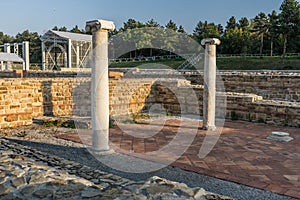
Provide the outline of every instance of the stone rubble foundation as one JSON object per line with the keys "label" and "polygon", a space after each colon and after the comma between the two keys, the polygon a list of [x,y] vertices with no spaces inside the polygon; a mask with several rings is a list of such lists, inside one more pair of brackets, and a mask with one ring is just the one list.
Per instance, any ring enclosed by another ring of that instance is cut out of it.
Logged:
{"label": "stone rubble foundation", "polygon": [[148,199],[168,199],[183,200],[190,199],[205,200],[209,199],[228,200],[232,198],[210,193],[199,187],[193,188],[189,188],[186,184],[174,182],[157,177],[152,177],[147,181],[136,182],[111,174],[96,170],[78,163],[47,154],[36,150],[4,139],[0,139],[0,198],[4,200],[7,199],[72,199],[116,199],[120,200],[131,199],[141,200]]}

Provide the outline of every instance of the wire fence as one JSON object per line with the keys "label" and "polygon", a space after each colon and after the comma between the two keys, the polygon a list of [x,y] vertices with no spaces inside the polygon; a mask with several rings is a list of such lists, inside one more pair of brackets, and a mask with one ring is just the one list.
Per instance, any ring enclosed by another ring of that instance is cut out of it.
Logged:
{"label": "wire fence", "polygon": [[[197,55],[191,54],[185,54],[183,55],[169,55],[155,56],[151,56],[145,57],[147,56],[142,56],[127,58],[123,58],[109,59],[110,63],[119,62],[125,62],[144,61],[153,61],[157,60],[174,59],[184,59],[187,61],[181,65],[183,66],[180,66],[180,69],[185,69],[191,64],[189,64],[191,60],[199,59],[194,57],[197,57]],[[248,58],[255,57],[274,57],[283,56],[281,55],[275,55],[271,56],[270,54],[217,54],[217,57],[224,58],[229,57],[250,57]],[[30,63],[31,68],[41,68],[42,64],[43,63]],[[300,53],[288,53],[287,52],[286,57],[300,57]]]}
{"label": "wire fence", "polygon": [[[195,56],[194,54],[186,54],[182,55],[170,55],[156,56],[152,56],[146,57],[142,56],[127,58],[122,58],[110,59],[111,62],[123,62],[142,61],[150,61],[168,59],[179,59],[184,57],[185,58],[191,58]],[[217,54],[217,57],[270,57],[283,56],[274,54],[272,56],[269,54]],[[286,53],[285,57],[299,56],[300,58],[300,53]]]}

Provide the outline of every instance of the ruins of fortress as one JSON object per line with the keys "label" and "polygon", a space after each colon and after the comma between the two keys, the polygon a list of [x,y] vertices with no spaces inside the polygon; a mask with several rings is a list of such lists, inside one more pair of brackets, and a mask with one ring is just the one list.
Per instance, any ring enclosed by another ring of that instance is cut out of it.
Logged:
{"label": "ruins of fortress", "polygon": [[[12,128],[32,124],[34,118],[41,116],[91,116],[90,98],[91,76],[90,72],[62,71],[2,71],[0,75],[0,128]],[[217,92],[217,117],[223,114],[228,119],[263,123],[282,126],[300,127],[300,94],[299,85],[300,73],[294,72],[264,72],[260,71],[234,72],[218,72],[219,81],[223,81],[225,91]],[[158,73],[154,71],[151,73],[136,69],[134,76],[126,76],[126,69],[111,69],[109,82],[110,86],[110,116],[125,115],[129,116],[143,112],[148,112],[152,104],[161,104],[168,113],[175,114],[180,114],[184,105],[188,108],[183,110],[189,114],[202,114],[203,82],[203,76],[197,71],[187,71]],[[188,93],[187,87],[193,89],[198,99],[193,99]]]}
{"label": "ruins of fortress", "polygon": [[[42,38],[42,71],[29,71],[29,43],[25,42],[18,44],[5,44],[0,47],[4,48],[3,58],[1,62],[0,81],[0,128],[11,128],[32,124],[34,118],[42,116],[75,117],[91,117],[91,81],[92,77],[91,69],[84,69],[92,47],[92,35],[87,35],[54,31],[50,30]],[[220,119],[242,120],[246,121],[264,123],[272,125],[300,127],[300,96],[299,83],[300,75],[299,71],[220,71],[217,75],[216,117]],[[109,110],[111,119],[117,116],[131,116],[141,113],[149,113],[152,105],[160,104],[167,113],[175,115],[184,114],[195,114],[203,116],[203,110],[204,85],[203,72],[187,70],[166,70],[110,69],[109,90],[110,95]],[[13,70],[9,67],[12,62],[23,62],[23,70]],[[20,45],[22,46],[23,58],[12,58],[18,54]],[[14,49],[14,53],[11,53],[11,45]],[[62,71],[53,71],[57,67]],[[196,95],[191,95],[191,91]]]}

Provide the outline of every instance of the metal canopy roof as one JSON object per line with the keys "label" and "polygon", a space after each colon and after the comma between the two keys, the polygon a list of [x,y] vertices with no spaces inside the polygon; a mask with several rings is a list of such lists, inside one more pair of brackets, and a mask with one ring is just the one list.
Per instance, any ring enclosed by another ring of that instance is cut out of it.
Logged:
{"label": "metal canopy roof", "polygon": [[58,36],[59,37],[66,39],[70,39],[76,41],[86,41],[91,42],[92,40],[92,35],[82,34],[66,32],[50,30],[49,31],[45,33],[42,37],[43,39],[47,38],[47,35],[50,35],[52,33]]}
{"label": "metal canopy roof", "polygon": [[0,61],[11,62],[24,62],[24,60],[17,55],[13,53],[0,53]]}

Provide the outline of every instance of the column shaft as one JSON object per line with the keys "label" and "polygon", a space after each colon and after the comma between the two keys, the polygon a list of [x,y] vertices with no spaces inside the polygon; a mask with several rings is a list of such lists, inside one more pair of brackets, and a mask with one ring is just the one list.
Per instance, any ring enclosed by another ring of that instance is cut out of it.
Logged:
{"label": "column shaft", "polygon": [[203,107],[203,129],[210,130],[214,130],[216,129],[215,122],[215,116],[216,110],[215,112],[216,104],[216,45],[220,44],[220,41],[217,39],[204,39],[201,43],[206,46],[205,47],[205,52],[204,73],[204,86]]}
{"label": "column shaft", "polygon": [[104,151],[109,150],[108,141],[109,132],[108,134],[109,124],[109,99],[108,60],[108,30],[99,30],[93,34],[93,57],[92,80],[92,115],[93,137],[93,149],[100,151]]}
{"label": "column shaft", "polygon": [[29,43],[30,42],[26,41],[22,43],[23,48],[22,49],[23,53],[22,51],[23,56],[24,64],[23,70],[29,70],[30,66],[29,49]]}
{"label": "column shaft", "polygon": [[109,142],[109,90],[108,67],[108,30],[114,30],[115,26],[114,26],[113,22],[101,20],[94,20],[86,23],[86,32],[93,32],[92,43],[93,41],[93,47],[92,80],[92,91],[91,98],[92,106],[91,110],[92,114],[92,140],[93,149],[98,152],[103,153],[110,151]]}

